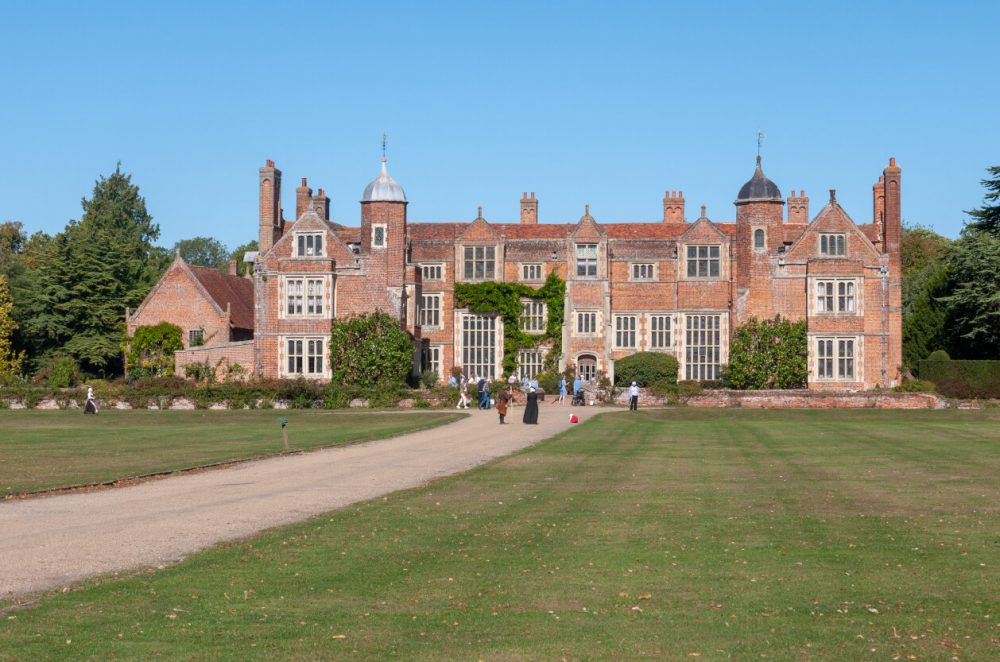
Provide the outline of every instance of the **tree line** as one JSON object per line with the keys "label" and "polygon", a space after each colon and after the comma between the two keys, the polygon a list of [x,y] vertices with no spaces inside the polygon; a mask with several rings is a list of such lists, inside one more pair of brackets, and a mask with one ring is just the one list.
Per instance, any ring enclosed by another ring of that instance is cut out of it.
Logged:
{"label": "tree line", "polygon": [[43,375],[55,365],[65,366],[70,361],[81,373],[108,379],[123,373],[122,352],[125,308],[136,309],[179,251],[189,264],[225,269],[232,258],[244,270],[243,253],[258,248],[255,240],[230,251],[215,238],[199,237],[183,240],[168,248],[154,245],[161,232],[130,174],[123,172],[119,163],[114,172],[97,180],[90,197],[81,199],[82,215],[78,220],[70,220],[62,232],[52,235],[40,231],[27,236],[21,221],[0,222],[0,379]]}

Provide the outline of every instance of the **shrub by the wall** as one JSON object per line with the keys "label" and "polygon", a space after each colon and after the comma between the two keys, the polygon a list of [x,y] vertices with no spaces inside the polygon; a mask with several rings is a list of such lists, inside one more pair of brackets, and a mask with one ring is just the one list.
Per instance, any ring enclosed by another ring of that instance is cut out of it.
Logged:
{"label": "shrub by the wall", "polygon": [[962,398],[1000,398],[1000,360],[925,360],[919,362],[919,375],[922,380],[927,380],[935,384],[939,393],[949,397]]}
{"label": "shrub by the wall", "polygon": [[615,361],[615,384],[619,386],[629,386],[634,380],[640,387],[651,388],[657,388],[676,383],[679,365],[677,359],[673,356],[668,354],[652,352],[640,352]]}
{"label": "shrub by the wall", "polygon": [[744,390],[805,388],[807,380],[807,344],[806,321],[796,322],[777,316],[769,320],[759,320],[753,318],[736,328],[730,344],[729,363],[724,373],[725,385],[729,388]]}

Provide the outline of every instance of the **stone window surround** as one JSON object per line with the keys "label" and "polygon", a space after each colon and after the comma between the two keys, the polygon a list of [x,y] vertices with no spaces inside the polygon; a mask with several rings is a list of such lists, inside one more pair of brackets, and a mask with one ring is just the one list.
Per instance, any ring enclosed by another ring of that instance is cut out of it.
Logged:
{"label": "stone window surround", "polygon": [[[643,282],[654,281],[658,279],[659,265],[655,262],[630,262],[628,265],[628,280],[635,282]],[[648,271],[649,275],[645,276],[637,275],[638,271]]]}
{"label": "stone window surround", "polygon": [[[327,243],[324,239],[326,235],[322,232],[298,232],[293,233],[294,241],[293,257],[310,259],[326,257],[326,251]],[[309,250],[314,250],[307,244],[314,243],[318,237],[320,245],[320,251],[309,254]],[[312,238],[312,242],[308,241]]]}
{"label": "stone window surround", "polygon": [[[422,281],[443,281],[445,278],[445,262],[422,262],[418,264],[420,265]],[[432,275],[428,276],[428,270],[430,270]],[[433,274],[436,269],[437,274]]]}
{"label": "stone window surround", "polygon": [[[335,304],[331,295],[332,287],[332,281],[330,275],[314,274],[282,274],[279,279],[279,288],[278,297],[279,301],[278,314],[278,319],[330,319],[334,317],[334,310]],[[302,313],[292,315],[288,311],[288,301],[289,281],[302,281]],[[321,312],[311,314],[307,313],[308,281],[321,281]]]}
{"label": "stone window surround", "polygon": [[[387,225],[383,223],[379,223],[371,225],[371,248],[385,249],[388,243],[387,230]],[[380,228],[382,232],[382,242],[377,244],[376,240],[377,234]]]}
{"label": "stone window surround", "polygon": [[[614,314],[614,341],[613,346],[616,349],[629,350],[638,350],[640,346],[640,322],[641,316],[636,314]],[[630,339],[632,344],[624,344],[620,341],[624,339]]]}
{"label": "stone window surround", "polygon": [[[603,315],[600,309],[578,309],[574,311],[574,317],[571,329],[571,336],[576,337],[594,337],[602,335]],[[580,318],[585,315],[593,315],[593,326],[591,331],[580,331]]]}
{"label": "stone window surround", "polygon": [[[752,244],[754,252],[765,252],[767,249],[767,230],[765,227],[753,226],[751,232]],[[759,247],[757,241],[758,233],[761,233],[762,241]]]}
{"label": "stone window surround", "polygon": [[[503,263],[503,255],[502,244],[477,242],[471,242],[456,245],[456,267],[455,282],[494,282],[502,280],[502,274],[499,268]],[[469,277],[466,273],[466,252],[469,248],[473,249],[473,276]],[[477,261],[482,261],[484,265],[484,278],[474,278],[474,263]],[[485,276],[485,264],[492,261],[493,267],[491,276]],[[485,249],[482,260],[476,260],[474,251],[479,248]],[[484,256],[488,248],[493,248],[493,256],[491,260]]]}
{"label": "stone window surround", "polygon": [[[808,336],[809,359],[808,364],[808,378],[811,383],[856,383],[863,382],[864,368],[864,336],[859,334],[816,333]],[[833,341],[833,347],[834,355],[830,357],[835,376],[829,376],[819,377],[819,366],[820,356],[819,343],[821,341]],[[839,357],[839,341],[853,341],[853,356],[849,358],[853,363],[853,376],[844,378],[841,374],[840,360],[847,357]]]}
{"label": "stone window surround", "polygon": [[[678,253],[681,262],[680,267],[680,276],[682,280],[705,281],[714,281],[727,280],[729,276],[727,251],[722,251],[726,244],[722,243],[713,243],[697,242],[695,243],[684,243],[679,246]],[[700,258],[696,257],[695,260],[707,260],[709,274],[711,274],[711,261],[718,260],[718,273],[715,277],[711,275],[701,276],[688,276],[688,248],[708,247],[708,256]],[[711,258],[711,251],[713,247],[718,249],[718,258]]]}
{"label": "stone window surround", "polygon": [[[864,285],[865,281],[863,277],[849,277],[833,276],[829,277],[819,276],[810,276],[809,280],[807,310],[809,315],[825,317],[859,317],[864,316]],[[853,283],[854,287],[853,301],[854,305],[853,310],[846,310],[820,311],[818,302],[820,283],[834,283],[833,298],[835,308],[839,308],[838,283]]]}
{"label": "stone window surround", "polygon": [[[329,336],[310,334],[303,335],[278,335],[278,350],[279,376],[284,378],[293,377],[303,377],[307,379],[329,379],[332,375],[329,365]],[[299,373],[288,371],[289,343],[293,340],[302,341],[302,364],[303,372]],[[322,370],[319,372],[307,373],[309,356],[308,351],[309,341],[321,342],[323,347],[323,355],[321,359]]]}
{"label": "stone window surround", "polygon": [[[849,256],[849,244],[847,232],[820,232],[817,238],[817,255],[822,258],[843,258]],[[830,251],[831,239],[835,241],[833,253]],[[826,253],[823,249],[824,239],[827,246]],[[837,252],[838,248],[842,248],[842,252]],[[843,241],[836,241],[838,239]]]}
{"label": "stone window surround", "polygon": [[[541,282],[545,280],[545,266],[543,262],[525,262],[523,263],[518,263],[518,272],[519,280],[526,282]],[[533,271],[536,267],[538,271],[538,276],[534,277],[529,276],[529,271]]]}
{"label": "stone window surround", "polygon": [[[429,330],[434,330],[442,328],[442,307],[443,293],[437,292],[422,292],[421,297],[418,318],[421,328]],[[436,313],[437,323],[424,324],[425,315],[432,310]],[[423,300],[428,299],[436,300],[436,306],[432,308],[426,308]]]}

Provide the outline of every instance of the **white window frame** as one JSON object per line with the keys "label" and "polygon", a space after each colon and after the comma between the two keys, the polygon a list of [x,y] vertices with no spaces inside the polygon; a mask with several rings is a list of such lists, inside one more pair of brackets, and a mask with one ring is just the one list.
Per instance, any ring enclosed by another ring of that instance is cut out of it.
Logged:
{"label": "white window frame", "polygon": [[[387,224],[373,224],[372,227],[371,244],[372,248],[377,248],[382,249],[386,248],[388,242],[387,231]],[[379,230],[381,230],[381,237],[382,241],[380,243],[376,241],[379,235]]]}
{"label": "white window frame", "polygon": [[[312,258],[325,257],[326,242],[324,240],[324,233],[295,233],[295,256],[301,258]],[[317,252],[317,243],[319,249]]]}
{"label": "white window frame", "polygon": [[517,358],[519,374],[522,378],[533,379],[540,373],[544,371],[544,365],[549,350],[545,348],[534,348],[532,349],[523,349],[518,351]]}
{"label": "white window frame", "polygon": [[441,328],[441,315],[442,293],[422,293],[421,297],[419,317],[421,327],[425,329],[437,329]]}
{"label": "white window frame", "polygon": [[311,277],[306,275],[282,276],[280,319],[320,319],[333,316],[326,312],[327,306],[327,277]]}
{"label": "white window frame", "polygon": [[577,278],[590,279],[594,279],[598,277],[598,268],[599,246],[595,243],[578,243],[576,246],[576,265],[575,272]]}
{"label": "white window frame", "polygon": [[443,374],[441,370],[443,354],[443,345],[437,344],[429,344],[423,357],[422,366],[422,370],[430,370],[435,372],[438,377],[438,381],[442,381]]}
{"label": "white window frame", "polygon": [[823,278],[814,278],[813,283],[813,294],[812,301],[814,315],[856,316],[861,314],[861,281],[857,279]]}
{"label": "white window frame", "polygon": [[575,312],[575,322],[574,327],[576,336],[590,337],[599,335],[600,331],[600,317],[597,310],[584,310]]}
{"label": "white window frame", "polygon": [[422,281],[443,281],[445,272],[443,263],[420,263]]}
{"label": "white window frame", "polygon": [[[469,245],[461,247],[463,280],[467,282],[486,282],[496,280],[496,271],[498,249],[495,245]],[[476,276],[477,267],[482,264],[482,276]]]}
{"label": "white window frame", "polygon": [[813,374],[817,382],[848,382],[852,383],[863,381],[859,377],[861,366],[861,339],[857,336],[819,335],[812,338],[812,352]]}
{"label": "white window frame", "polygon": [[526,282],[540,282],[544,280],[544,265],[541,263],[522,263],[520,266],[520,280]]}
{"label": "white window frame", "polygon": [[462,314],[457,331],[460,335],[461,355],[461,364],[467,378],[474,374],[478,377],[485,377],[496,380],[499,351],[502,346],[502,330],[499,315]]}
{"label": "white window frame", "polygon": [[651,281],[656,280],[658,271],[656,263],[631,263],[629,266],[629,279],[632,281]]}
{"label": "white window frame", "polygon": [[826,257],[839,258],[848,256],[847,236],[846,233],[820,233],[817,244],[818,252],[821,257]]}
{"label": "white window frame", "polygon": [[279,353],[280,373],[282,377],[303,377],[309,379],[330,378],[327,352],[329,338],[319,336],[281,336],[279,345],[281,349]]}
{"label": "white window frame", "polygon": [[614,346],[618,349],[638,349],[638,315],[615,315],[615,335]]}
{"label": "white window frame", "polygon": [[547,327],[547,305],[545,301],[535,299],[525,298],[520,300],[521,310],[519,318],[519,326],[520,330],[530,334],[541,334],[545,332]]}
{"label": "white window frame", "polygon": [[671,315],[649,315],[649,348],[653,351],[663,351],[672,349],[672,333],[673,319]]}
{"label": "white window frame", "polygon": [[688,381],[715,381],[720,378],[723,361],[723,347],[725,339],[723,335],[723,315],[716,313],[691,313],[685,315],[684,379]]}
{"label": "white window frame", "polygon": [[[723,278],[722,244],[685,244],[684,248],[685,264],[685,278],[689,280],[718,280]],[[715,269],[714,275],[712,271],[713,265]],[[695,273],[691,274],[692,268]]]}

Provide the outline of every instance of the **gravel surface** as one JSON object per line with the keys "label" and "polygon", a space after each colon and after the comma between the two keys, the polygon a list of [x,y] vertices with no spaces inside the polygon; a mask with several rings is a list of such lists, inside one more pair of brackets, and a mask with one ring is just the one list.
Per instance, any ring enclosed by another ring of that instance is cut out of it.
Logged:
{"label": "gravel surface", "polygon": [[512,409],[508,425],[499,426],[496,411],[469,410],[470,416],[449,425],[384,440],[240,464],[223,470],[183,475],[123,488],[0,502],[0,600],[67,586],[90,577],[177,562],[189,554],[221,542],[250,537],[266,529],[297,522],[331,510],[457,473],[534,444],[569,428],[568,415],[575,412],[583,423],[599,410],[540,403],[539,425],[522,425],[520,407]]}

